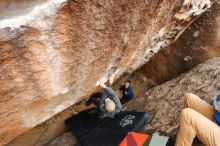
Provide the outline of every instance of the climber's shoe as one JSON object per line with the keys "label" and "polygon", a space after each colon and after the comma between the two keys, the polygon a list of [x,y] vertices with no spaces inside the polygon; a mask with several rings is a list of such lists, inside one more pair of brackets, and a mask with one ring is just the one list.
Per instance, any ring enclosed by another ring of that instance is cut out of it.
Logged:
{"label": "climber's shoe", "polygon": [[92,103],[92,101],[90,97],[86,102],[85,100],[85,105],[88,106],[90,106]]}

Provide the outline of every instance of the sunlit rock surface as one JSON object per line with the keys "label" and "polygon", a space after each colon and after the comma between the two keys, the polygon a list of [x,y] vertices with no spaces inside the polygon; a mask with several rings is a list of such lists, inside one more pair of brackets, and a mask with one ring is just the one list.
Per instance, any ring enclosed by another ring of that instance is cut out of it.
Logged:
{"label": "sunlit rock surface", "polygon": [[36,0],[32,1],[24,0],[3,0],[0,4],[0,82],[1,86],[0,91],[1,96],[0,101],[0,141],[0,145],[8,142],[20,134],[43,122],[58,113],[72,105],[83,97],[96,89],[95,82],[100,79],[106,80],[108,75],[116,72],[120,75],[125,72],[131,72],[138,68],[146,62],[156,53],[162,48],[167,46],[178,38],[194,19],[201,14],[211,6],[210,1],[205,0],[180,2],[179,0],[163,0],[139,1],[135,0],[129,1],[106,1],[102,0],[96,1],[45,0]]}

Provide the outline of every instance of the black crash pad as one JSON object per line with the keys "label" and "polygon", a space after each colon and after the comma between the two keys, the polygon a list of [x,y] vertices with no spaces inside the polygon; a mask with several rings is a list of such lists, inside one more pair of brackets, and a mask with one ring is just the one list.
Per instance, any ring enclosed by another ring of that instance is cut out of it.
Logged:
{"label": "black crash pad", "polygon": [[100,113],[101,112],[94,108],[93,109],[89,109],[79,113],[70,118],[65,121],[65,123],[70,129],[79,141],[80,145],[85,146],[116,146],[120,144],[120,143],[127,134],[127,133],[131,131],[138,132],[141,130],[146,123],[148,119],[148,117],[147,113],[143,112],[129,111],[124,111],[116,115],[113,119],[109,118],[100,119],[99,117]]}

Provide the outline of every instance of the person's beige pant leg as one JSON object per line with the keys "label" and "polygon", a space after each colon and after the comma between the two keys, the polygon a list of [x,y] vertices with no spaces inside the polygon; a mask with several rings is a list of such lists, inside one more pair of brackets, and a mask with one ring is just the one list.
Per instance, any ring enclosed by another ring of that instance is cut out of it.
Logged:
{"label": "person's beige pant leg", "polygon": [[181,111],[180,118],[180,127],[177,136],[176,142],[175,146],[191,146],[194,139],[196,135],[202,142],[204,144],[207,146],[220,146],[220,128],[217,124],[212,121],[213,119],[214,108],[202,100],[197,96],[193,94],[186,94],[184,101],[185,110],[184,108],[182,112]]}
{"label": "person's beige pant leg", "polygon": [[214,107],[210,105],[201,99],[201,98],[194,94],[190,93],[186,93],[184,97],[184,108],[189,108],[193,109],[206,117],[211,120],[214,121]]}

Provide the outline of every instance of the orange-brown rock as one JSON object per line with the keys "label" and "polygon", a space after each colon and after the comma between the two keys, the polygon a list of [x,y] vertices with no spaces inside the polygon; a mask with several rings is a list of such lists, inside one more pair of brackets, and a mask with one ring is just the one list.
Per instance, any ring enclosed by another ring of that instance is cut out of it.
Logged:
{"label": "orange-brown rock", "polygon": [[41,123],[75,103],[88,93],[96,89],[95,82],[100,79],[106,80],[108,75],[116,72],[120,75],[125,72],[132,72],[143,64],[163,47],[167,46],[178,38],[194,19],[210,7],[210,0],[185,1],[183,4],[178,0],[142,0],[121,1],[113,0],[107,1],[101,0],[93,1],[87,0],[83,1],[73,0],[36,0],[32,1],[24,0],[5,0],[0,2],[0,86],[0,120],[0,145],[5,144],[20,134]]}

